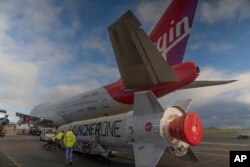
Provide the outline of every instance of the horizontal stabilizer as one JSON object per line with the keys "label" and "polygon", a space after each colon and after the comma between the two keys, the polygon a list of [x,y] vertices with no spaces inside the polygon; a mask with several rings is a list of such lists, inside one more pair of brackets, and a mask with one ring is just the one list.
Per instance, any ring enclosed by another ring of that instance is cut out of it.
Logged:
{"label": "horizontal stabilizer", "polygon": [[145,32],[141,27],[141,24],[133,14],[131,11],[128,11],[108,28],[109,33],[118,65],[123,83],[125,88],[130,89],[147,87],[156,85],[157,84],[165,82],[174,82],[179,80],[179,79],[172,70],[170,66],[166,63],[164,59],[161,55]]}
{"label": "horizontal stabilizer", "polygon": [[135,116],[142,115],[151,114],[159,112],[164,112],[164,110],[160,104],[157,99],[151,91],[147,91],[149,92],[139,92],[135,93],[133,109],[133,115]]}
{"label": "horizontal stabilizer", "polygon": [[231,83],[236,81],[238,80],[227,80],[223,81],[195,81],[188,85],[181,88],[181,89],[185,89],[196,88],[209,86],[220,85]]}

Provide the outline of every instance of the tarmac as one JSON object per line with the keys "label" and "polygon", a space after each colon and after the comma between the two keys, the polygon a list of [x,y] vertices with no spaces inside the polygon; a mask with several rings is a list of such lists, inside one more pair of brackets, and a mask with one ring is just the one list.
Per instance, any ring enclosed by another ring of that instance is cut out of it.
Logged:
{"label": "tarmac", "polygon": [[[37,136],[21,135],[16,136],[0,138],[0,167],[59,167],[66,166],[64,163],[64,150],[60,149],[54,151],[47,151],[41,148],[46,142],[41,142]],[[229,167],[229,150],[245,151],[243,150],[250,151],[250,139],[237,139],[237,136],[233,135],[218,135],[204,134],[202,141],[200,145],[196,147],[192,147],[192,149],[200,161],[196,162],[192,161],[184,161],[177,158],[173,157],[168,154],[164,154],[157,166],[172,167],[216,167]],[[85,166],[100,167],[104,166],[117,167],[134,167],[133,157],[121,156],[119,158],[115,158],[111,160],[111,164],[104,164],[100,160],[83,157],[80,153],[73,153],[73,166],[76,167]]]}

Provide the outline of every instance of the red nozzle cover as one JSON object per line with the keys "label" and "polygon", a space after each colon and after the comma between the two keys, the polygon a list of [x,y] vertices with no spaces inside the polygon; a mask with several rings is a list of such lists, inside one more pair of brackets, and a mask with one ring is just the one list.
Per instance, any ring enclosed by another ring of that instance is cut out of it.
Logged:
{"label": "red nozzle cover", "polygon": [[202,136],[202,122],[200,118],[197,114],[193,112],[190,112],[172,121],[169,126],[169,132],[172,137],[187,143],[193,146],[197,145],[200,143]]}

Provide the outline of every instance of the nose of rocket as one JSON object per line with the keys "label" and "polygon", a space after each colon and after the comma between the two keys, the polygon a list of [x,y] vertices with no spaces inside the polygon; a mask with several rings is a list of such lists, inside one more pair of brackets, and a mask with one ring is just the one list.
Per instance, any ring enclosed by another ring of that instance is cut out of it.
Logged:
{"label": "nose of rocket", "polygon": [[171,137],[175,138],[191,145],[194,146],[199,144],[201,140],[202,136],[202,122],[200,118],[197,114],[193,112],[189,112],[189,113],[177,118],[171,122],[170,121],[169,128],[169,133]]}

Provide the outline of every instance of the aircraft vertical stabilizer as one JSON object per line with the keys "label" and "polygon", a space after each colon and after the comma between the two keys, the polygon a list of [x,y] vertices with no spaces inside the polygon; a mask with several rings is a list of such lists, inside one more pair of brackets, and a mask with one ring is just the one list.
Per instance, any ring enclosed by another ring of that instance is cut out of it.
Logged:
{"label": "aircraft vertical stabilizer", "polygon": [[198,1],[199,0],[173,0],[154,28],[150,35],[151,39],[161,53],[163,57],[171,66],[182,62],[187,44],[193,21]]}

